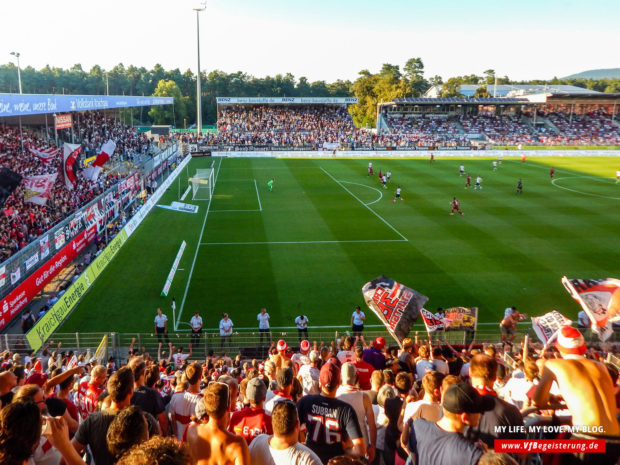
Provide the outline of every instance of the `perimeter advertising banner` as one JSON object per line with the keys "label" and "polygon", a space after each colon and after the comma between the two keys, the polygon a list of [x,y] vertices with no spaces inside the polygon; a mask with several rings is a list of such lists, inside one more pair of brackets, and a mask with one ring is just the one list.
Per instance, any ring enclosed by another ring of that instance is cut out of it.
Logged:
{"label": "perimeter advertising banner", "polygon": [[79,255],[96,236],[96,228],[92,227],[83,231],[25,280],[3,299],[0,302],[0,330],[11,320],[11,318],[20,311],[66,266]]}
{"label": "perimeter advertising banner", "polygon": [[424,304],[428,301],[427,297],[383,275],[363,285],[362,291],[366,304],[380,319],[397,342],[402,346],[402,340],[407,337],[413,325],[417,319]]}
{"label": "perimeter advertising banner", "polygon": [[[109,244],[104,250],[91,264],[79,278],[71,285],[60,299],[34,326],[26,335],[29,344],[32,350],[38,351],[44,343],[53,333],[94,283],[97,278],[112,260],[116,255],[127,239],[127,235],[124,228]],[[91,229],[97,230],[94,226]]]}

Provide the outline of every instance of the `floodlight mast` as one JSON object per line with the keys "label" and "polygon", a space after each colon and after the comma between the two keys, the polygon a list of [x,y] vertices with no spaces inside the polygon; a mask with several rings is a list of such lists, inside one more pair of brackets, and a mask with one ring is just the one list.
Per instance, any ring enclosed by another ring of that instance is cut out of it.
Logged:
{"label": "floodlight mast", "polygon": [[200,55],[200,26],[199,17],[199,13],[206,10],[206,1],[203,1],[199,7],[193,9],[193,11],[196,11],[197,31],[197,76],[196,99],[196,110],[197,118],[196,122],[197,132],[197,136],[200,136],[202,132],[202,125],[201,102],[201,78]]}

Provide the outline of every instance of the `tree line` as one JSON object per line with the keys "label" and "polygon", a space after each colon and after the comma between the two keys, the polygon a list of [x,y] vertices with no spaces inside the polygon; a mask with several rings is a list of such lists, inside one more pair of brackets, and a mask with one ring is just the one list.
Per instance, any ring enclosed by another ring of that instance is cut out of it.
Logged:
{"label": "tree line", "polygon": [[[350,112],[357,126],[373,126],[376,119],[376,107],[379,102],[397,98],[422,96],[432,85],[442,85],[441,97],[462,97],[457,90],[461,84],[472,84],[481,86],[476,90],[476,96],[489,96],[484,84],[493,84],[496,80],[495,70],[489,69],[480,76],[474,74],[447,78],[446,82],[439,76],[425,78],[422,58],[410,58],[404,65],[384,64],[378,72],[372,72],[366,69],[360,71],[355,81],[339,80],[334,82],[318,81],[311,82],[305,77],[297,78],[290,73],[261,77],[256,77],[240,71],[229,73],[217,70],[201,74],[203,120],[205,124],[214,124],[217,118],[216,96],[256,97],[339,97],[356,96],[360,103],[350,106]],[[29,67],[21,70],[23,93],[45,93],[97,95],[168,96],[174,97],[174,106],[153,107],[147,115],[138,108],[123,110],[123,117],[136,123],[172,124],[181,128],[196,123],[196,74],[189,69],[182,73],[179,69],[167,70],[157,63],[152,69],[130,65],[126,68],[122,63],[108,71],[96,65],[86,72],[79,63],[68,69],[47,66],[39,70]],[[505,76],[497,78],[497,84],[567,84],[603,92],[620,92],[620,79],[586,79],[514,81]],[[18,93],[17,71],[15,63],[0,65],[0,93]]]}

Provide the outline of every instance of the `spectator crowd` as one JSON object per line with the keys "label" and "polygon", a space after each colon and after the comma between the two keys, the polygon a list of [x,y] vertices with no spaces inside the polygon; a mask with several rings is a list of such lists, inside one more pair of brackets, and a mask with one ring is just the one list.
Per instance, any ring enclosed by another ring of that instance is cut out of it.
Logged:
{"label": "spectator crowd", "polygon": [[[74,189],[68,189],[61,175],[57,176],[49,199],[45,205],[40,205],[26,201],[23,181],[6,200],[0,212],[0,262],[5,260],[79,208],[87,204],[101,194],[106,188],[120,180],[116,176],[103,174],[94,182],[83,178],[79,168]],[[0,125],[0,168],[7,168],[23,177],[60,173],[63,157],[62,148],[57,147],[43,137],[24,129],[20,134],[19,127]],[[102,112],[83,112],[75,123],[75,133],[82,144],[84,152],[83,158],[96,155],[103,143],[110,139],[116,142],[115,158],[133,159],[135,154],[147,152],[150,145],[146,136],[138,134],[135,129],[122,124],[118,121],[104,117]],[[45,150],[52,154],[49,158],[43,159],[30,150]]]}
{"label": "spectator crowd", "polygon": [[294,349],[283,340],[273,342],[265,359],[243,360],[240,354],[233,359],[211,353],[201,361],[169,344],[169,353],[158,351],[157,356],[130,347],[126,361],[96,359],[47,345],[38,356],[4,352],[0,357],[0,463],[5,464],[97,464],[231,464],[288,465],[353,464],[402,465],[408,460],[418,465],[513,464],[532,458],[523,450],[503,454],[499,440],[554,438],[558,436],[534,436],[524,426],[530,424],[571,424],[584,430],[559,436],[570,441],[598,439],[606,444],[605,453],[542,453],[541,460],[563,464],[615,464],[620,456],[618,369],[605,361],[605,353],[587,347],[578,329],[564,326],[552,347],[484,344],[457,349],[449,345],[403,339],[401,347],[388,346],[382,336],[367,344],[361,336],[346,336],[327,345],[304,340]]}

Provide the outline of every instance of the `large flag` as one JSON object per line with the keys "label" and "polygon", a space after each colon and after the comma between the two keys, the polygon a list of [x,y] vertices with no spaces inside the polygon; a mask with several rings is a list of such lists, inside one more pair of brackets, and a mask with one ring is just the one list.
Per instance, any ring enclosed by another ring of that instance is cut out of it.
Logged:
{"label": "large flag", "polygon": [[364,285],[362,291],[366,304],[380,319],[397,342],[402,346],[402,340],[407,337],[423,306],[429,299],[418,292],[382,275]]}
{"label": "large flag", "polygon": [[7,168],[0,168],[0,207],[3,206],[7,199],[12,193],[22,180],[22,176],[15,172]]}
{"label": "large flag", "polygon": [[101,150],[94,161],[91,166],[87,167],[83,172],[84,177],[94,182],[98,177],[102,167],[109,159],[112,155],[116,147],[115,141],[109,140],[104,144],[102,145]]}
{"label": "large flag", "polygon": [[104,335],[95,353],[95,359],[96,357],[99,364],[104,364],[107,358],[108,344],[108,339],[107,335]]}
{"label": "large flag", "polygon": [[50,197],[57,177],[57,173],[52,174],[26,177],[23,180],[24,200],[42,206],[46,204]]}
{"label": "large flag", "polygon": [[445,330],[445,324],[441,317],[423,308],[420,311],[420,312],[428,333],[433,332],[440,330]]}
{"label": "large flag", "polygon": [[82,149],[81,145],[64,143],[63,146],[63,161],[61,171],[66,188],[71,190],[74,189],[76,182],[76,177],[75,166]]}
{"label": "large flag", "polygon": [[537,336],[544,345],[547,346],[554,340],[558,332],[562,326],[571,324],[570,320],[556,310],[554,310],[538,317],[532,317],[532,326]]}
{"label": "large flag", "polygon": [[620,280],[612,278],[601,279],[597,280],[579,279],[570,279],[563,277],[562,282],[569,293],[583,308],[591,322],[591,328],[599,337],[603,341],[607,340],[613,333],[612,324],[620,320]]}
{"label": "large flag", "polygon": [[50,163],[59,152],[59,148],[45,147],[38,147],[34,146],[27,148],[31,153],[39,158],[43,163]]}

